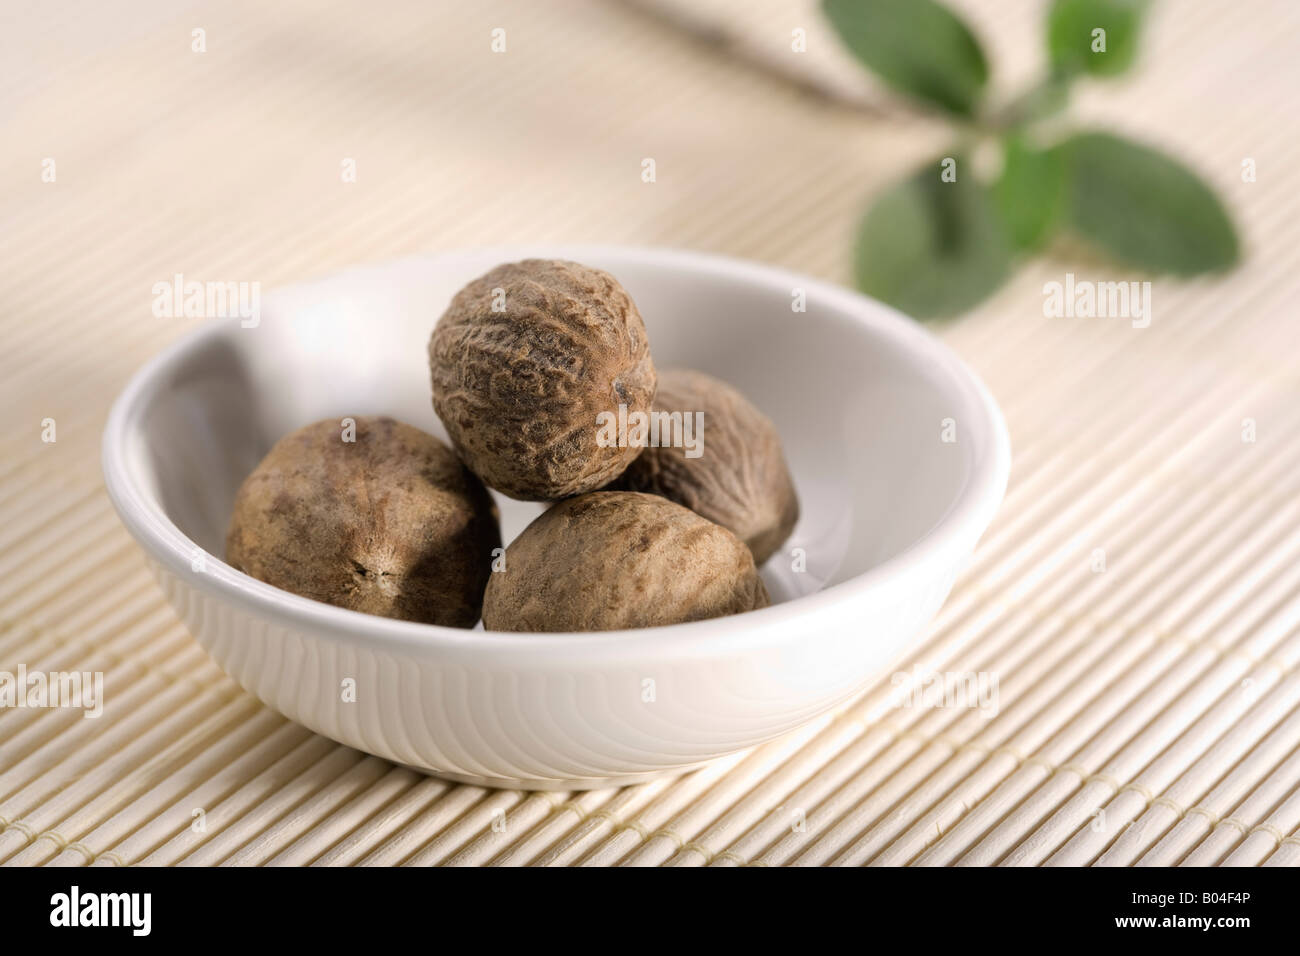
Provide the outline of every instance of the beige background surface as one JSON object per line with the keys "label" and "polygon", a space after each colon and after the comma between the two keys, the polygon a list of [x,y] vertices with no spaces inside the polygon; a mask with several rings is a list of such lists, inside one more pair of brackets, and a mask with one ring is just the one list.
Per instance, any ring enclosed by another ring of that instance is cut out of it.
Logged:
{"label": "beige background surface", "polygon": [[[108,406],[135,368],[194,323],[151,316],[151,286],[172,276],[278,284],[419,251],[519,240],[630,242],[720,250],[848,282],[852,230],[870,194],[946,146],[945,126],[886,97],[837,49],[811,3],[672,0],[670,7],[596,0],[518,3],[23,2],[0,3],[0,408],[0,669],[103,669],[108,703],[100,721],[62,710],[0,712],[0,861],[10,864],[247,863],[923,864],[1294,864],[1300,860],[1300,366],[1297,362],[1297,193],[1300,7],[1288,0],[1158,2],[1134,77],[1083,89],[1073,112],[1184,155],[1230,205],[1248,247],[1245,265],[1223,281],[1154,282],[1151,328],[1109,319],[1044,319],[1042,285],[1069,272],[1097,280],[1140,278],[1069,249],[1032,263],[976,313],[936,328],[985,378],[1007,412],[1016,457],[1007,503],[911,666],[997,674],[999,712],[890,707],[888,679],[853,706],[790,737],[689,776],[624,790],[565,795],[488,791],[431,780],[315,736],[262,708],[217,670],[177,622],[106,502],[96,448]],[[1042,5],[1034,0],[962,1],[993,59],[998,96],[1032,77],[1039,63]],[[684,11],[723,38],[705,44],[664,23],[660,10]],[[771,70],[803,77],[822,93],[802,93]],[[809,30],[808,53],[789,52],[793,28]],[[507,54],[489,52],[492,28],[507,29]],[[642,158],[656,159],[658,182],[640,182]],[[41,442],[42,419],[57,420],[57,443]],[[343,159],[356,159],[358,182],[340,182]],[[191,53],[192,29],[206,30],[207,53]],[[1240,180],[1245,157],[1257,161],[1258,182]],[[57,181],[41,182],[43,159],[55,159]],[[1256,422],[1257,441],[1242,442],[1243,420]]]}

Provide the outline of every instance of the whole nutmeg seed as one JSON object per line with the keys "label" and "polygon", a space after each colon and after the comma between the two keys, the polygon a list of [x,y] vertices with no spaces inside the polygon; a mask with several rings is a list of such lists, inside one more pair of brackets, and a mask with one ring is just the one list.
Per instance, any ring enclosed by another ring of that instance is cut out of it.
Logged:
{"label": "whole nutmeg seed", "polygon": [[689,457],[688,448],[665,445],[647,448],[611,487],[663,495],[733,532],[749,546],[756,563],[761,565],[787,539],[799,517],[798,501],[777,431],[772,422],[731,385],[697,371],[678,369],[662,372],[654,405],[656,412],[703,414],[703,431],[696,435],[699,457]]}
{"label": "whole nutmeg seed", "polygon": [[657,381],[643,321],[627,291],[608,273],[568,261],[532,259],[496,267],[458,292],[433,332],[428,348],[434,407],[464,462],[491,487],[520,500],[549,500],[597,489],[619,475],[642,449],[601,444],[596,440],[600,413],[617,414],[621,404],[630,412],[649,412]]}
{"label": "whole nutmeg seed", "polygon": [[387,417],[356,417],[348,427],[335,420],[320,421],[287,435],[275,445],[239,489],[226,543],[227,563],[273,586],[322,602],[362,612],[420,622],[468,628],[478,621],[495,548],[501,545],[495,505],[479,480],[463,466],[452,450],[433,436]]}
{"label": "whole nutmeg seed", "polygon": [[484,599],[484,626],[490,631],[585,631],[651,627],[725,616],[768,606],[770,599],[747,547],[729,531],[662,497],[629,492],[596,492],[559,502],[533,521],[505,551],[505,569],[492,574]]}

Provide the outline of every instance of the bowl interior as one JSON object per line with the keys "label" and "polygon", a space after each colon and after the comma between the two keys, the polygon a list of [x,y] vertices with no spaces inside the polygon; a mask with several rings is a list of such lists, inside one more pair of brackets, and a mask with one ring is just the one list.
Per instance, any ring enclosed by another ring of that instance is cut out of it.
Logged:
{"label": "bowl interior", "polygon": [[[625,285],[643,313],[657,368],[694,367],[734,384],[777,423],[798,490],[802,515],[792,537],[762,569],[774,601],[786,601],[857,576],[910,546],[940,523],[970,479],[978,442],[958,431],[971,422],[970,397],[956,385],[952,372],[918,344],[925,336],[904,327],[884,308],[815,282],[804,287],[784,272],[680,253],[564,250],[565,255],[608,270]],[[225,532],[238,486],[276,440],[297,427],[323,419],[386,413],[447,439],[431,406],[425,347],[433,326],[457,288],[503,259],[486,251],[360,269],[267,296],[255,328],[227,319],[159,366],[129,437],[126,462],[136,481],[183,533],[211,555],[223,557]],[[507,543],[543,506],[498,497]],[[802,293],[807,311],[794,310]]]}

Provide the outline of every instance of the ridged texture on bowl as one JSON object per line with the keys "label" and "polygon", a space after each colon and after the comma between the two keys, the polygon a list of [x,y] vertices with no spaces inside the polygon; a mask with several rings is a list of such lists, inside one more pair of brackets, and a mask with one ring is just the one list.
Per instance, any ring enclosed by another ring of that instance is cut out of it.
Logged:
{"label": "ridged texture on bowl", "polygon": [[597,489],[617,477],[641,451],[638,446],[601,445],[597,440],[599,415],[649,410],[657,382],[643,320],[631,298],[614,277],[600,270],[561,260],[526,260],[496,267],[459,291],[435,328],[428,347],[434,408],[465,463],[490,486],[518,500],[551,500]]}
{"label": "ridged texture on bowl", "polygon": [[[383,649],[347,636],[282,626],[235,601],[214,598],[198,583],[203,572],[176,574],[151,561],[165,594],[199,642],[240,685],[281,714],[341,743],[418,769],[480,783],[540,789],[584,789],[636,781],[692,767],[779,736],[847,700],[877,678],[879,669],[926,624],[948,593],[953,576],[918,579],[849,627],[836,626],[837,617],[813,616],[789,626],[788,640],[776,646],[708,656],[654,655],[615,664],[581,650],[527,662],[512,652],[508,668],[487,643],[477,652],[432,654],[396,645]],[[805,647],[816,637],[820,653],[810,656]],[[352,695],[342,694],[345,679],[354,681]]]}

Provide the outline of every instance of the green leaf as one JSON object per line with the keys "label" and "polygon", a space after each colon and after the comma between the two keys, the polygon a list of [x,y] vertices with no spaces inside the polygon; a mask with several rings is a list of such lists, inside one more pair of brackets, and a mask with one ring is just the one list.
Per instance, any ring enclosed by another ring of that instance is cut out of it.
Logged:
{"label": "green leaf", "polygon": [[823,0],[824,12],[851,52],[896,90],[964,116],[972,114],[988,77],[987,61],[972,31],[959,19],[934,0]]}
{"label": "green leaf", "polygon": [[1238,241],[1229,216],[1213,192],[1192,172],[1173,159],[1147,147],[1109,134],[1094,132],[1074,136],[1057,147],[1065,164],[1067,221],[1077,233],[1099,245],[1124,262],[1153,271],[1187,275],[1225,269],[1234,265],[1238,257]]}
{"label": "green leaf", "polygon": [[862,290],[918,318],[951,316],[976,305],[1000,285],[1010,270],[1011,250],[987,190],[970,174],[963,159],[957,158],[957,182],[943,182],[938,160],[880,195],[868,211],[860,227],[855,256],[856,279]]}
{"label": "green leaf", "polygon": [[1064,165],[1059,151],[1035,149],[1020,137],[1012,136],[1006,142],[1002,175],[994,187],[993,196],[1011,242],[1018,250],[1036,249],[1045,241],[1061,218],[1064,177]]}
{"label": "green leaf", "polygon": [[1048,14],[1048,41],[1051,63],[1058,72],[1069,74],[1083,72],[1098,76],[1108,76],[1121,73],[1131,65],[1136,55],[1140,22],[1148,0],[1054,0]]}

